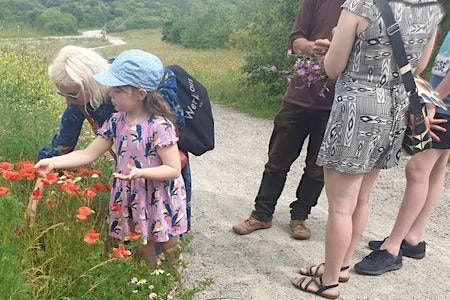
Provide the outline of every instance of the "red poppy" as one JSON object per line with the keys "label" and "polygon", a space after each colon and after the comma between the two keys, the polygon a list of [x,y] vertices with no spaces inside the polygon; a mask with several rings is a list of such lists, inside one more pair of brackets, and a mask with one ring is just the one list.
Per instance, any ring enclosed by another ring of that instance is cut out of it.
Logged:
{"label": "red poppy", "polygon": [[23,177],[24,177],[30,181],[34,180],[36,172],[37,171],[33,168],[23,168],[19,170],[20,175]]}
{"label": "red poppy", "polygon": [[96,195],[95,191],[91,190],[93,189],[87,188],[89,189],[85,189],[82,193],[82,196],[86,197],[90,200],[92,200]]}
{"label": "red poppy", "polygon": [[3,177],[5,180],[16,181],[22,180],[22,176],[19,172],[15,171],[6,171],[6,169],[3,173]]}
{"label": "red poppy", "polygon": [[140,234],[133,232],[129,232],[129,236],[133,242],[134,241],[135,241],[139,239],[140,238]]}
{"label": "red poppy", "polygon": [[73,181],[69,179],[67,180],[66,180],[65,184],[61,185],[60,188],[63,191],[70,195],[73,195],[77,194],[80,188],[80,187],[72,182]]}
{"label": "red poppy", "polygon": [[85,206],[79,208],[77,213],[76,218],[82,221],[86,220],[88,216],[92,214],[93,212],[89,207]]}
{"label": "red poppy", "polygon": [[112,191],[112,185],[110,184],[105,184],[105,187],[110,191]]}
{"label": "red poppy", "polygon": [[20,169],[30,169],[34,168],[34,164],[32,162],[28,161],[20,161],[16,163],[17,168]]}
{"label": "red poppy", "polygon": [[92,171],[91,169],[90,176],[93,178],[97,178],[101,176],[102,174],[100,170],[93,169]]}
{"label": "red poppy", "polygon": [[101,193],[107,191],[107,189],[104,184],[103,184],[99,182],[95,183],[89,188],[92,190],[97,193]]}
{"label": "red poppy", "polygon": [[125,249],[125,248],[122,244],[117,248],[113,248],[113,252],[115,256],[115,257],[123,259],[127,259],[130,255],[131,257],[131,251]]}
{"label": "red poppy", "polygon": [[14,167],[13,164],[6,162],[0,162],[0,174],[4,172],[5,171],[9,171],[13,170]]}
{"label": "red poppy", "polygon": [[4,187],[0,187],[0,197],[3,196],[4,196],[9,193],[9,188]]}
{"label": "red poppy", "polygon": [[46,184],[50,185],[58,182],[59,180],[59,174],[57,173],[49,173],[45,176],[47,177],[43,180],[45,184]]}
{"label": "red poppy", "polygon": [[90,244],[95,244],[99,239],[99,233],[95,232],[95,230],[91,229],[86,234],[84,238],[84,240],[87,244],[92,245]]}
{"label": "red poppy", "polygon": [[32,192],[31,199],[37,201],[41,200],[43,198],[43,194],[41,190],[38,188],[36,189]]}
{"label": "red poppy", "polygon": [[90,176],[90,174],[91,174],[89,170],[85,168],[82,168],[77,174],[77,176]]}

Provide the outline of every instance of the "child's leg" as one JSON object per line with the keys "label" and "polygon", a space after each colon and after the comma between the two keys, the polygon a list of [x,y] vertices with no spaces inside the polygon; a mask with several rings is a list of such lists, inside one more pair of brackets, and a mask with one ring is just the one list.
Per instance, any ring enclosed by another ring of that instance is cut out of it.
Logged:
{"label": "child's leg", "polygon": [[154,241],[148,240],[147,244],[146,245],[142,245],[139,249],[139,256],[145,261],[149,268],[150,269],[154,269],[157,265],[156,244]]}
{"label": "child's leg", "polygon": [[161,247],[166,259],[170,265],[174,265],[178,262],[179,258],[179,246],[178,248],[179,240],[179,236],[174,236],[176,237],[172,237],[169,241],[161,243]]}

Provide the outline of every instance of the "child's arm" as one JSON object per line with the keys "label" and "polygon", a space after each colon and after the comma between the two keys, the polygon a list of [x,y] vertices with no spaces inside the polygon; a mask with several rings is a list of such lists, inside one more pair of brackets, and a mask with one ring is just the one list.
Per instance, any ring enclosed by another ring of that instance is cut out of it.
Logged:
{"label": "child's arm", "polygon": [[76,168],[90,163],[94,161],[111,147],[112,141],[107,140],[101,137],[97,137],[88,147],[82,150],[78,150],[67,154],[46,159],[40,160],[35,166],[40,176],[44,176],[50,172],[54,169]]}
{"label": "child's arm", "polygon": [[131,170],[130,174],[114,174],[116,178],[124,180],[129,180],[137,178],[143,178],[155,180],[159,181],[166,180],[175,179],[179,177],[181,173],[181,165],[179,153],[177,144],[176,143],[169,146],[163,147],[156,146],[156,150],[163,164],[157,167],[145,168],[140,169],[136,168]]}

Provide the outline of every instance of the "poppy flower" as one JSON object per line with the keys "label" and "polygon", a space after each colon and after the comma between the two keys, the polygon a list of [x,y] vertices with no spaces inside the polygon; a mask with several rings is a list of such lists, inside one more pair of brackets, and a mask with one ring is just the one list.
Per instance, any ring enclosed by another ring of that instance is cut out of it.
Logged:
{"label": "poppy flower", "polygon": [[84,240],[87,244],[92,245],[90,244],[95,244],[99,239],[99,233],[95,232],[95,230],[91,229],[86,234],[84,238]]}
{"label": "poppy flower", "polygon": [[34,180],[35,179],[36,171],[33,167],[29,168],[23,168],[19,170],[20,175],[30,181]]}
{"label": "poppy flower", "polygon": [[5,171],[9,171],[13,170],[14,167],[13,164],[6,162],[0,162],[0,174],[4,172]]}
{"label": "poppy flower", "polygon": [[129,236],[132,241],[135,241],[139,239],[140,238],[140,234],[133,232],[129,232]]}
{"label": "poppy flower", "polygon": [[86,197],[90,200],[92,200],[96,195],[95,191],[91,190],[93,189],[87,188],[89,189],[85,189],[82,193],[82,196]]}
{"label": "poppy flower", "polygon": [[77,194],[80,188],[80,187],[72,182],[72,180],[68,179],[67,179],[65,183],[66,184],[61,185],[60,188],[63,191],[70,195],[74,195]]}
{"label": "poppy flower", "polygon": [[6,180],[14,181],[18,181],[22,180],[22,176],[19,172],[15,171],[5,171],[7,170],[3,171],[3,178]]}
{"label": "poppy flower", "polygon": [[4,196],[9,193],[9,188],[4,187],[0,187],[0,197],[3,196]]}
{"label": "poppy flower", "polygon": [[112,191],[112,185],[110,184],[105,184],[105,187],[108,189],[106,190]]}
{"label": "poppy flower", "polygon": [[104,184],[103,184],[99,182],[95,183],[89,188],[92,190],[97,193],[101,193],[107,191],[107,189]]}
{"label": "poppy flower", "polygon": [[79,208],[77,213],[76,218],[82,221],[86,220],[88,216],[92,214],[94,212],[89,207],[85,206]]}
{"label": "poppy flower", "polygon": [[99,178],[101,175],[102,174],[100,170],[93,169],[92,171],[91,169],[90,176],[93,178]]}
{"label": "poppy flower", "polygon": [[122,244],[118,246],[120,247],[114,248],[113,247],[113,252],[115,256],[115,257],[123,259],[127,259],[130,255],[131,257],[131,251],[125,249],[125,248]]}
{"label": "poppy flower", "polygon": [[31,199],[35,201],[38,201],[42,199],[43,198],[43,194],[41,190],[38,188],[36,189],[32,192]]}
{"label": "poppy flower", "polygon": [[16,163],[17,168],[20,169],[32,169],[34,168],[34,164],[32,162],[28,161],[20,161]]}
{"label": "poppy flower", "polygon": [[77,174],[77,176],[90,176],[91,174],[89,170],[85,168],[81,169]]}
{"label": "poppy flower", "polygon": [[50,173],[48,174],[47,174],[45,179],[43,180],[45,184],[46,184],[50,185],[58,182],[59,180],[59,174],[57,173]]}

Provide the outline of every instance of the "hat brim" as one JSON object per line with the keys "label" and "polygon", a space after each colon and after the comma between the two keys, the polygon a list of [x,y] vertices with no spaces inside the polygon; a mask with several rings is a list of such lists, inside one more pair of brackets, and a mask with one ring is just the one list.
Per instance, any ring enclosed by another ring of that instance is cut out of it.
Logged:
{"label": "hat brim", "polygon": [[93,76],[94,80],[95,80],[99,83],[105,86],[110,87],[124,86],[128,85],[128,84],[120,80],[116,77],[115,77],[109,70],[102,73],[97,74]]}

